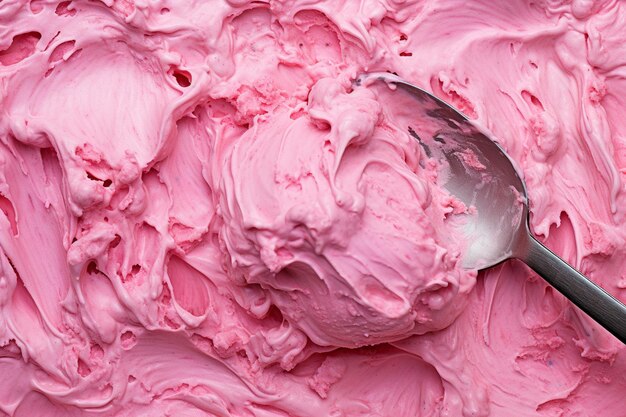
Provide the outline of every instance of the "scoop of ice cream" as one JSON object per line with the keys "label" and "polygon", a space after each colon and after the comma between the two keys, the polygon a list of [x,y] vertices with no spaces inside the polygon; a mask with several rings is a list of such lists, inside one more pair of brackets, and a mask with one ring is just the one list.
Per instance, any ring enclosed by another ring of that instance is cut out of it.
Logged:
{"label": "scoop of ice cream", "polygon": [[352,347],[386,342],[443,328],[451,323],[464,306],[466,296],[474,284],[475,272],[462,270],[459,264],[464,242],[449,227],[447,217],[453,215],[455,200],[438,185],[436,165],[418,165],[421,147],[381,106],[373,91],[361,86],[348,93],[346,86],[332,79],[322,79],[312,88],[306,109],[296,111],[281,106],[270,116],[261,119],[228,151],[221,187],[220,212],[224,219],[221,235],[228,252],[233,273],[246,284],[257,284],[270,290],[272,301],[291,322],[301,329],[317,344]]}

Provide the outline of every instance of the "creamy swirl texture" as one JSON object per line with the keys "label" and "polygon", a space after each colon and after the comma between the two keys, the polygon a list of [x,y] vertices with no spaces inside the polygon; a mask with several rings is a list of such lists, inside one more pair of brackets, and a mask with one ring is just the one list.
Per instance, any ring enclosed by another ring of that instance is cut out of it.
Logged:
{"label": "creamy swirl texture", "polygon": [[620,1],[354,0],[337,1],[3,0],[0,7],[0,376],[0,416],[381,416],[619,416],[623,411],[625,348],[520,263],[512,261],[479,274],[459,268],[465,244],[449,229],[452,218],[469,210],[441,189],[436,168],[373,89],[352,85],[360,72],[391,71],[447,100],[495,134],[522,169],[530,193],[532,228],[545,244],[622,300],[626,300],[626,123],[621,115],[626,107],[626,5]]}

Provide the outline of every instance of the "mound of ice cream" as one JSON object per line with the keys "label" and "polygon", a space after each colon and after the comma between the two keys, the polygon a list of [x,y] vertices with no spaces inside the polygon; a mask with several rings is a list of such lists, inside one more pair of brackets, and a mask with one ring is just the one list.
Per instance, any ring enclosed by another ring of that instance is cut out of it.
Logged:
{"label": "mound of ice cream", "polygon": [[532,202],[532,227],[549,247],[621,299],[626,299],[626,148],[625,7],[621,2],[417,1],[88,1],[7,0],[0,2],[0,375],[0,416],[402,416],[499,416],[621,415],[626,361],[623,346],[572,306],[524,266],[514,261],[480,274],[459,268],[464,244],[451,233],[450,220],[465,209],[439,187],[436,168],[372,89],[353,86],[352,80],[363,71],[389,71],[436,93],[494,132],[523,169]]}
{"label": "mound of ice cream", "polygon": [[257,118],[255,125],[233,144],[233,149],[225,158],[219,211],[224,220],[221,235],[234,268],[231,275],[269,290],[271,302],[317,345],[351,347],[375,344],[444,328],[452,322],[464,306],[464,299],[474,283],[475,273],[461,269],[459,263],[463,242],[446,221],[460,205],[437,184],[437,168],[432,164],[417,166],[421,148],[403,127],[384,115],[376,96],[362,86],[349,94],[335,81],[326,77],[312,86],[307,107],[294,113],[280,106],[269,115]]}

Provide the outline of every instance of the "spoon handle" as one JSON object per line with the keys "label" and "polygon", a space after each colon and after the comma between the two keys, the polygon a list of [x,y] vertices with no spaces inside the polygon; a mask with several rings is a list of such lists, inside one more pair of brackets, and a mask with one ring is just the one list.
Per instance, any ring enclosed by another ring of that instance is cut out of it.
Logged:
{"label": "spoon handle", "polygon": [[538,241],[528,232],[527,243],[517,257],[529,266],[555,288],[582,310],[626,345],[626,306],[572,267]]}

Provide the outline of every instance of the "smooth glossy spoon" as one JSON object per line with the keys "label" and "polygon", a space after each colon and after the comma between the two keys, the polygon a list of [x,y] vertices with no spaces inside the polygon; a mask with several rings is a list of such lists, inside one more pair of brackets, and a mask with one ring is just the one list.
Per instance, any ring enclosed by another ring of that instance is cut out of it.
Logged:
{"label": "smooth glossy spoon", "polygon": [[384,81],[393,91],[393,111],[403,113],[408,125],[409,133],[419,141],[427,155],[442,161],[446,169],[444,187],[467,206],[476,208],[476,214],[468,216],[461,230],[469,244],[463,258],[463,266],[469,269],[487,269],[513,257],[523,261],[572,302],[620,340],[626,344],[626,306],[620,302],[557,256],[534,238],[530,231],[528,201],[525,185],[514,163],[501,147],[484,130],[477,126],[455,108],[424,90],[388,73],[371,73],[360,76],[356,84],[381,84],[375,81]]}

